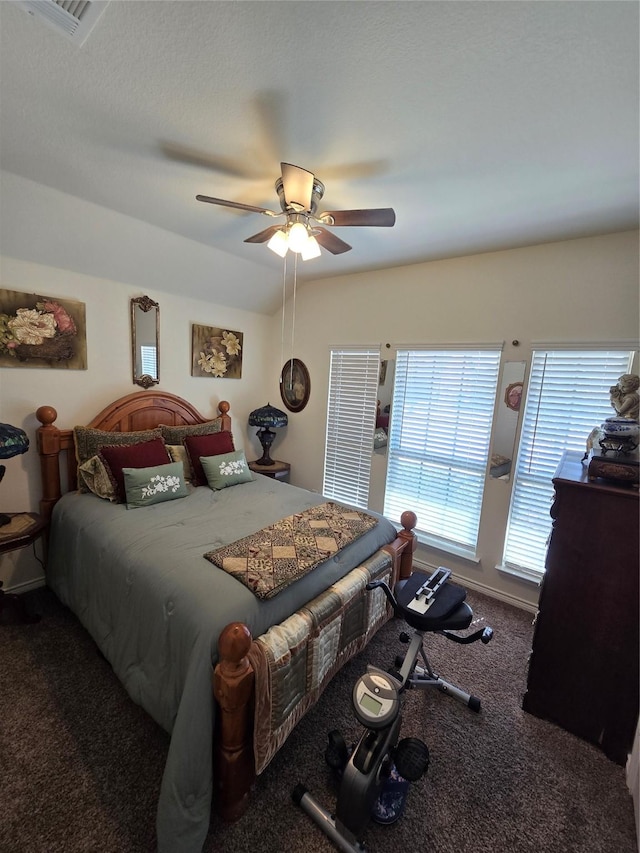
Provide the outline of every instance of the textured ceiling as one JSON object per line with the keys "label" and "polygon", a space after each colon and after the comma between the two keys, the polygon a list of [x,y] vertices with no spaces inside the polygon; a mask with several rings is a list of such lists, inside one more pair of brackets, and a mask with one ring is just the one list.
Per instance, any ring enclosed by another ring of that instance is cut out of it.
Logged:
{"label": "textured ceiling", "polygon": [[[2,251],[19,257],[26,253],[9,208],[22,184],[16,176],[139,221],[141,250],[153,265],[159,233],[168,232],[167,245],[178,235],[174,256],[184,262],[193,246],[194,265],[237,269],[243,285],[211,300],[246,305],[269,311],[281,288],[282,262],[263,245],[244,244],[244,238],[272,224],[265,216],[195,202],[197,192],[276,209],[275,182],[283,160],[313,171],[327,186],[320,210],[393,206],[398,220],[394,228],[335,228],[335,233],[353,246],[352,252],[299,264],[298,277],[317,278],[638,227],[638,4],[634,2],[396,2],[310,0],[245,2],[112,0],[82,48],[50,29],[11,2],[0,2],[0,167],[5,171]],[[113,278],[114,270],[98,251],[84,252],[93,236],[79,234],[74,251],[53,258],[45,240],[32,259]],[[118,276],[135,280],[121,257]],[[174,288],[188,291],[187,274]],[[157,285],[170,289],[158,269]]]}

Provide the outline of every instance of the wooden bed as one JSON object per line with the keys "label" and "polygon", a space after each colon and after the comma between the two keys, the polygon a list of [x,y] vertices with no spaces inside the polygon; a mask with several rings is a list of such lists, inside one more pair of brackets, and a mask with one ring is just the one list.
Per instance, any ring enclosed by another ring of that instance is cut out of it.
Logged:
{"label": "wooden bed", "polygon": [[[213,794],[214,805],[225,822],[236,821],[248,807],[250,789],[255,779],[253,743],[255,673],[250,654],[253,640],[249,628],[241,622],[232,622],[221,632],[218,642],[219,659],[213,674],[213,692],[218,708],[213,739],[215,779]],[[112,432],[126,432],[152,429],[161,424],[172,426],[200,424],[210,420],[179,396],[157,391],[141,391],[124,396],[106,407],[85,426]],[[48,522],[51,518],[54,508],[63,494],[77,489],[77,468],[73,429],[59,429],[56,425],[57,411],[49,406],[42,406],[35,413],[41,425],[36,432],[41,466],[42,484],[41,513]],[[413,528],[417,520],[412,512],[404,512],[401,529],[395,540],[384,547],[392,559],[392,582],[410,575],[416,542]],[[231,431],[230,405],[224,401],[218,404],[220,428]]]}

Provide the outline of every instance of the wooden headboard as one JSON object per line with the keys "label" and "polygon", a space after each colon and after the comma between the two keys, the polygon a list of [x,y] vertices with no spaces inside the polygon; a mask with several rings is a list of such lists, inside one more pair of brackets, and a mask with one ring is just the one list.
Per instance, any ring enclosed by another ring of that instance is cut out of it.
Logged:
{"label": "wooden headboard", "polygon": [[[120,398],[107,406],[85,426],[112,432],[126,432],[151,429],[163,424],[171,426],[202,423],[213,419],[204,416],[188,402],[176,395],[157,391],[139,391]],[[54,407],[41,406],[35,414],[41,425],[37,431],[37,445],[41,463],[42,495],[40,503],[40,513],[48,521],[54,506],[64,491],[74,490],[77,486],[77,465],[73,429],[58,429],[55,424],[58,414]],[[228,414],[230,404],[222,400],[218,406],[221,429],[231,431],[231,418]]]}

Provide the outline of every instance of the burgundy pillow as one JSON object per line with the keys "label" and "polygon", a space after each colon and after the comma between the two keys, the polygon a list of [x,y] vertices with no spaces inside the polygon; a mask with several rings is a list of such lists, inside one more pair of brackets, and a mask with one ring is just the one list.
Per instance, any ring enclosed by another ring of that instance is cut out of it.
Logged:
{"label": "burgundy pillow", "polygon": [[162,438],[157,438],[152,440],[130,445],[108,445],[101,448],[98,455],[102,460],[110,476],[119,502],[124,502],[126,499],[123,468],[140,468],[151,467],[171,463],[172,461]]}
{"label": "burgundy pillow", "polygon": [[194,476],[192,481],[196,486],[207,485],[207,479],[199,458],[218,455],[235,451],[232,434],[228,431],[222,431],[211,435],[189,436],[184,437],[184,444],[187,450]]}

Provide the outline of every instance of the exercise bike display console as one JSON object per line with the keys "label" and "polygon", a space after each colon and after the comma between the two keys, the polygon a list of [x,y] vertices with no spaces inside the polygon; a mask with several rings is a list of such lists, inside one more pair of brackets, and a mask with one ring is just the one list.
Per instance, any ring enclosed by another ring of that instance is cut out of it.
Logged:
{"label": "exercise bike display console", "polygon": [[363,726],[373,729],[382,728],[391,724],[399,714],[400,708],[400,700],[397,683],[387,672],[370,667],[367,672],[360,677],[354,686],[352,700],[356,717]]}

